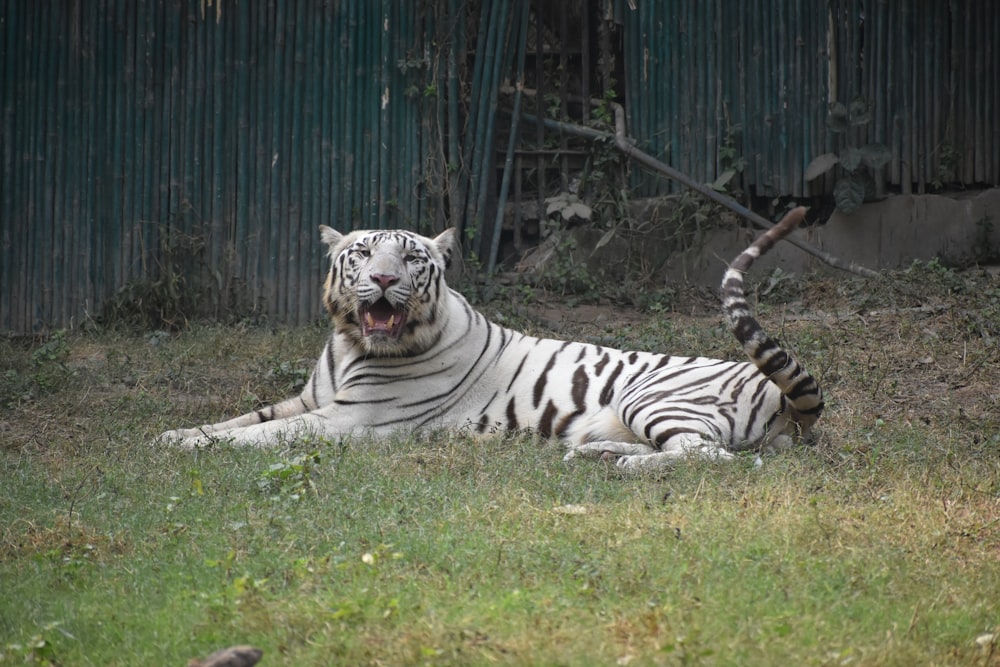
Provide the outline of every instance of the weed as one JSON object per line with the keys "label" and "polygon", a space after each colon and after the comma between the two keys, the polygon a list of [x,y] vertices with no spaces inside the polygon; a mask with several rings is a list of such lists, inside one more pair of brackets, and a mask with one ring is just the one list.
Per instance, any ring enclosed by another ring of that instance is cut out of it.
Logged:
{"label": "weed", "polygon": [[759,296],[767,298],[768,302],[786,303],[791,300],[793,294],[801,290],[801,284],[798,278],[795,274],[790,274],[777,267],[758,285],[757,289]]}
{"label": "weed", "polygon": [[596,274],[576,253],[577,245],[576,239],[569,235],[561,235],[556,238],[555,248],[553,254],[554,261],[549,263],[546,270],[539,278],[539,286],[545,289],[551,290],[564,297],[574,295],[595,300],[600,296],[601,276]]}
{"label": "weed", "polygon": [[315,466],[320,465],[320,456],[316,451],[297,455],[289,459],[285,459],[271,464],[268,468],[257,480],[257,486],[264,493],[273,499],[299,500],[309,491],[315,492],[315,487],[312,480]]}
{"label": "weed", "polygon": [[[953,184],[959,181],[958,174],[962,155],[951,139],[945,139],[937,148],[937,171],[931,184],[934,189],[939,190],[945,187],[949,184]],[[949,120],[945,129],[945,137],[954,137],[953,121]]]}
{"label": "weed", "polygon": [[920,260],[914,260],[908,268],[904,270],[903,275],[912,281],[913,287],[925,296],[933,295],[938,296],[964,295],[968,290],[968,285],[962,276],[952,268],[941,262],[939,258],[935,257],[925,262]]}
{"label": "weed", "polygon": [[836,181],[833,196],[837,209],[846,215],[852,214],[863,202],[876,195],[876,183],[874,175],[891,160],[892,154],[884,144],[870,143],[858,146],[850,142],[847,136],[851,130],[868,125],[872,117],[868,102],[859,97],[852,101],[849,107],[839,102],[832,104],[827,117],[827,128],[838,137],[844,137],[840,153],[827,153],[814,158],[805,170],[805,179],[810,182],[839,165],[847,174]]}
{"label": "weed", "polygon": [[747,160],[739,151],[739,138],[742,128],[739,124],[732,123],[727,104],[724,108],[726,123],[722,142],[719,149],[718,159],[720,171],[719,175],[711,186],[719,192],[729,192],[732,187],[733,180],[743,173],[747,165]]}
{"label": "weed", "polygon": [[32,636],[25,643],[11,643],[0,648],[0,664],[6,664],[9,658],[13,664],[25,664],[40,665],[44,667],[58,667],[61,663],[57,656],[55,634],[59,633],[66,639],[75,639],[72,635],[63,630],[58,622],[46,623],[41,632]]}
{"label": "weed", "polygon": [[148,276],[130,282],[113,298],[106,302],[98,322],[130,326],[137,329],[152,329],[163,328],[174,330],[185,327],[191,318],[202,312],[200,306],[205,299],[204,288],[197,279],[204,259],[205,237],[183,232],[178,219],[174,224],[162,226],[159,232],[159,241],[157,275]]}
{"label": "weed", "polygon": [[64,380],[71,373],[65,363],[68,356],[68,349],[65,330],[59,330],[52,333],[46,342],[34,351],[31,356],[34,371],[30,377],[41,393],[46,393],[53,390],[58,383]]}
{"label": "weed", "polygon": [[977,229],[974,250],[975,261],[980,264],[986,264],[1000,260],[1000,246],[994,244],[993,240],[994,232],[994,225],[991,217],[986,215],[976,222]]}
{"label": "weed", "polygon": [[115,296],[105,302],[98,322],[104,325],[142,330],[157,329],[178,330],[186,327],[192,318],[209,317],[234,321],[253,315],[259,310],[249,299],[247,290],[235,280],[227,275],[226,260],[221,268],[209,265],[206,259],[207,238],[200,234],[191,233],[185,230],[206,227],[201,220],[189,220],[198,217],[190,204],[185,203],[168,223],[159,225],[155,269],[125,285]]}
{"label": "weed", "polygon": [[58,330],[53,332],[37,347],[30,354],[30,365],[26,366],[6,368],[3,372],[4,381],[0,387],[0,405],[8,407],[21,402],[34,400],[57,390],[74,372],[66,366],[69,352],[66,330]]}
{"label": "weed", "polygon": [[267,379],[275,381],[281,385],[284,390],[280,393],[291,394],[300,391],[305,385],[311,373],[313,364],[308,360],[301,359],[293,362],[285,360],[274,360],[272,367],[266,375]]}

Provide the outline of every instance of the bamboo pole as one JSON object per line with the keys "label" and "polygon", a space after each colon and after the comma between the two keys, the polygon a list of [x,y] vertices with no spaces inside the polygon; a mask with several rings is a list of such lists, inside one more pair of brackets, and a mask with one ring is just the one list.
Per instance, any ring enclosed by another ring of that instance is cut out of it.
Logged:
{"label": "bamboo pole", "polygon": [[507,31],[512,23],[508,20],[509,0],[498,0],[501,7],[497,25],[502,33],[496,42],[488,84],[484,91],[488,99],[486,107],[489,111],[486,115],[486,129],[478,165],[480,170],[475,215],[477,226],[474,244],[481,258],[485,254],[482,245],[484,241],[483,231],[486,221],[485,212],[490,190],[490,184],[495,178],[493,171],[493,148],[495,144],[498,95],[501,74],[505,66],[506,45],[508,41]]}
{"label": "bamboo pole", "polygon": [[379,228],[386,228],[386,203],[390,198],[389,170],[391,155],[389,144],[394,138],[402,141],[403,137],[390,137],[390,131],[393,111],[398,102],[390,97],[389,74],[389,50],[391,35],[401,26],[390,25],[388,0],[381,0],[377,16],[375,37],[377,41],[379,57],[377,67],[378,75],[372,79],[377,82],[373,97],[373,103],[378,111],[374,128],[378,132],[373,136],[372,147],[372,157],[377,166],[373,171],[373,177],[377,182],[373,184],[373,195],[372,208],[377,212],[376,221]]}
{"label": "bamboo pole", "polygon": [[467,194],[465,224],[474,224],[472,246],[476,252],[480,252],[479,244],[481,240],[480,217],[481,211],[479,207],[481,179],[489,127],[495,120],[494,110],[489,108],[487,91],[492,84],[492,74],[493,68],[489,66],[496,57],[497,31],[501,29],[500,18],[500,8],[504,0],[492,0],[489,4],[488,19],[484,8],[479,27],[481,32],[477,39],[477,55],[472,87],[473,95],[472,113],[474,133],[474,138],[468,163],[470,172],[469,187]]}
{"label": "bamboo pole", "polygon": [[297,273],[295,282],[290,291],[290,298],[294,298],[294,324],[305,323],[319,301],[316,291],[317,273],[313,271],[315,254],[316,215],[318,195],[313,187],[322,161],[318,149],[320,142],[314,131],[315,115],[315,87],[321,71],[313,62],[313,50],[316,44],[315,31],[322,18],[315,15],[320,12],[321,7],[308,7],[305,3],[297,2],[295,25],[295,94],[298,98],[297,114],[298,132],[293,134],[295,156],[294,167],[298,171],[299,193],[294,205],[297,214],[290,217],[295,237],[295,243],[292,251],[296,257]]}
{"label": "bamboo pole", "polygon": [[467,166],[462,159],[462,154],[459,144],[459,136],[460,132],[458,108],[460,99],[459,88],[458,53],[464,55],[464,14],[462,10],[461,0],[449,0],[449,7],[446,19],[449,23],[449,34],[447,50],[447,110],[448,162],[446,168],[449,184],[449,193],[450,223],[459,227],[462,223],[462,213],[465,197],[465,179],[463,175]]}
{"label": "bamboo pole", "polygon": [[358,4],[350,1],[345,24],[341,29],[346,53],[345,61],[347,78],[342,106],[344,116],[342,140],[341,145],[345,147],[343,162],[343,184],[344,190],[340,208],[343,220],[339,229],[346,233],[357,227],[351,206],[360,195],[357,165],[360,157],[357,153],[359,146],[359,137],[362,131],[358,124],[357,116],[358,100],[363,89],[358,85],[361,81],[358,69],[358,57],[366,43],[359,29]]}
{"label": "bamboo pole", "polygon": [[[11,214],[16,211],[14,193],[19,191],[13,187],[17,172],[10,163],[14,150],[18,116],[14,111],[17,107],[15,82],[19,80],[14,71],[15,59],[7,56],[0,64],[3,74],[0,78],[0,114],[11,120],[0,124],[0,154],[3,158],[3,163],[0,167],[0,184],[13,186],[0,188],[0,210],[7,212],[10,227],[0,226],[0,282],[4,287],[0,292],[0,325],[3,331],[11,331],[20,324],[18,314],[14,312],[21,300],[17,291],[16,278],[21,272],[16,270],[21,261],[17,255],[20,246],[12,242],[18,234],[17,221]],[[0,26],[0,37],[8,49],[19,48],[19,3],[7,3],[5,20]]]}
{"label": "bamboo pole", "polygon": [[526,0],[521,3],[516,0],[514,20],[520,19],[517,37],[517,65],[516,74],[517,80],[512,113],[510,132],[496,214],[488,258],[487,275],[492,275],[495,269],[505,211],[507,196],[513,170],[513,165],[518,139],[520,112],[523,89],[526,45],[528,29],[528,20],[530,13]]}
{"label": "bamboo pole", "polygon": [[232,88],[231,102],[235,117],[234,141],[230,149],[234,152],[235,170],[235,181],[232,188],[234,203],[233,235],[227,239],[227,246],[232,249],[232,275],[246,277],[249,263],[247,240],[251,234],[250,203],[254,195],[250,187],[251,170],[254,163],[254,154],[250,137],[252,120],[251,116],[254,105],[250,93],[250,59],[255,53],[250,44],[251,26],[250,17],[252,10],[248,5],[234,8],[235,15],[231,20],[236,25],[235,56],[236,71]]}

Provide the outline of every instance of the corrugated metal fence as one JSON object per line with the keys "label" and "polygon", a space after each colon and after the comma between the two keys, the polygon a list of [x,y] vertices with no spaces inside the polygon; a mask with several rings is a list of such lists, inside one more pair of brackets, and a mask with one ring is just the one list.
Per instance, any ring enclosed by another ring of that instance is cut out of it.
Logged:
{"label": "corrugated metal fence", "polygon": [[[23,332],[77,323],[128,282],[149,277],[198,283],[220,311],[234,298],[247,299],[279,321],[302,322],[317,317],[322,270],[317,225],[326,223],[345,231],[357,226],[413,226],[428,216],[428,201],[421,196],[423,161],[422,105],[423,19],[412,2],[308,2],[304,0],[227,1],[208,8],[199,0],[30,2],[0,1],[0,101],[3,175],[0,184],[0,330]],[[161,265],[173,256],[186,258],[178,273]]]}
{"label": "corrugated metal fence", "polygon": [[[812,157],[841,147],[824,123],[829,103],[863,97],[872,105],[872,120],[849,140],[886,143],[894,154],[885,181],[903,192],[939,184],[1000,183],[998,93],[1000,6],[988,0],[871,0],[787,1],[585,0],[570,13],[528,0],[142,0],[0,1],[0,332],[28,333],[81,323],[127,285],[146,284],[152,291],[127,294],[132,301],[197,291],[207,313],[256,312],[290,324],[317,318],[323,257],[315,229],[400,226],[432,231],[456,223],[484,257],[496,246],[499,221],[492,205],[500,182],[495,142],[511,119],[496,95],[528,47],[538,73],[549,71],[546,36],[596,32],[602,53],[581,49],[580,75],[566,76],[568,51],[562,43],[558,81],[535,81],[547,94],[605,97],[585,63],[596,63],[604,83],[620,58],[630,133],[645,150],[706,183],[745,159],[741,185],[757,196],[829,193],[832,175],[808,185],[802,175]],[[634,194],[663,192],[671,187],[661,176],[641,175]],[[558,154],[567,143],[538,132],[536,154]],[[569,181],[540,174],[538,200]],[[611,40],[607,24],[622,21],[621,41]],[[570,79],[582,82],[578,91],[565,88]]]}
{"label": "corrugated metal fence", "polygon": [[262,314],[282,323],[303,323],[319,318],[323,259],[316,226],[325,223],[345,232],[357,228],[398,227],[438,231],[454,220],[481,247],[489,248],[495,216],[488,211],[497,120],[497,91],[507,67],[528,0],[329,0],[142,0],[0,1],[0,332],[28,333],[77,324],[120,298],[133,308],[141,302],[180,325],[184,315]]}
{"label": "corrugated metal fence", "polygon": [[[829,0],[751,0],[747,2],[668,0],[653,2],[637,1],[635,11],[623,11],[627,102],[631,134],[641,141],[640,147],[701,181],[711,182],[737,159],[746,159],[742,185],[758,196],[823,194],[831,190],[830,178],[806,184],[802,175],[813,157],[842,148],[843,139],[827,130],[826,117],[831,102],[849,103],[859,96],[869,105],[873,119],[845,139],[855,144],[882,143],[891,148],[894,158],[887,171],[886,182],[904,192],[924,191],[932,185],[1000,184],[1000,6],[992,0]],[[676,189],[663,179],[642,174],[635,190],[650,194]]]}

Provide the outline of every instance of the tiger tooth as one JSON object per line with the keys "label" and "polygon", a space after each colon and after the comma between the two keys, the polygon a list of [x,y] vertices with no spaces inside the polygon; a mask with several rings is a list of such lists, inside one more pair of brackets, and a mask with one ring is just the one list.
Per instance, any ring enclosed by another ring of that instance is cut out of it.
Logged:
{"label": "tiger tooth", "polygon": [[392,329],[394,325],[395,321],[395,315],[391,315],[388,320],[387,325],[387,329]]}
{"label": "tiger tooth", "polygon": [[374,328],[375,324],[374,320],[370,312],[366,312],[365,315],[365,321],[368,326],[372,328]]}

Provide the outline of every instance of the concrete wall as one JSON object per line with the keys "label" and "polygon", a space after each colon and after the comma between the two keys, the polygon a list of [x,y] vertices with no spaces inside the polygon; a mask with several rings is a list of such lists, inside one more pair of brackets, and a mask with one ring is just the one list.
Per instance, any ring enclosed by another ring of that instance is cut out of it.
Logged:
{"label": "concrete wall", "polygon": [[[947,264],[964,265],[974,263],[986,253],[995,263],[1000,253],[1000,187],[957,196],[921,195],[894,195],[883,201],[864,205],[849,217],[836,212],[825,225],[811,226],[796,233],[813,245],[831,254],[872,269],[894,269],[904,267],[919,259],[925,261],[937,257]],[[753,234],[745,229],[716,229],[706,234],[700,248],[672,254],[668,260],[666,270],[669,280],[685,280],[699,284],[713,285],[718,282],[722,267],[746,246]],[[820,260],[787,243],[782,243],[755,266],[755,272],[766,273],[776,267],[789,272],[800,272],[808,270],[837,271]]]}

